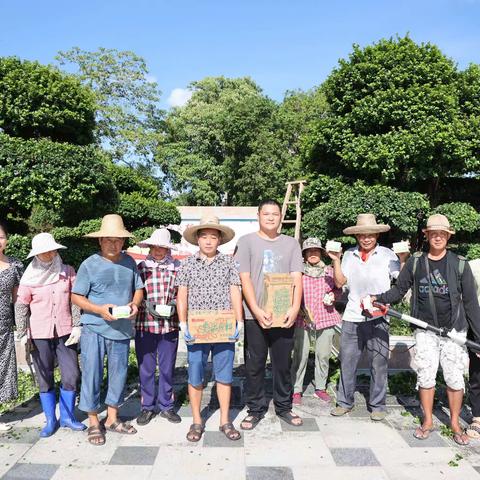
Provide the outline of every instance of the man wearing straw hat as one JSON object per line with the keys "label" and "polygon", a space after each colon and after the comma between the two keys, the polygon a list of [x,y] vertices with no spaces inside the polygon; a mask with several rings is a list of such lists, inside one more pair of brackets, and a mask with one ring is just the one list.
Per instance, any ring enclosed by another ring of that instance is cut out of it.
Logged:
{"label": "man wearing straw hat", "polygon": [[[139,370],[142,410],[137,419],[137,425],[147,425],[157,413],[172,423],[179,423],[182,418],[173,410],[173,377],[178,345],[179,324],[175,306],[177,289],[174,284],[180,262],[172,257],[171,251],[174,247],[171,243],[171,234],[165,227],[154,231],[150,237],[137,244],[142,248],[149,248],[149,253],[144,261],[139,263],[138,268],[145,287],[145,297],[136,320],[135,347]],[[157,366],[159,370],[158,388],[154,388]]]}
{"label": "man wearing straw hat", "polygon": [[[477,297],[475,281],[470,267],[466,260],[447,250],[448,239],[455,233],[446,216],[435,213],[428,218],[427,225],[423,231],[428,240],[429,248],[428,253],[414,254],[400,274],[396,283],[390,290],[380,295],[372,295],[370,299],[386,304],[399,302],[408,290],[412,287],[411,315],[437,327],[466,334],[469,326],[476,342],[480,341],[480,309]],[[440,363],[447,388],[447,395],[449,403],[451,428],[454,434],[453,439],[458,445],[467,445],[469,441],[460,424],[459,418],[465,389],[464,375],[468,361],[466,349],[447,337],[440,337],[429,331],[418,329],[415,332],[415,356],[414,361],[420,400],[424,415],[422,425],[417,428],[414,433],[415,438],[422,440],[428,438],[433,428],[433,406],[437,371]],[[472,355],[474,362],[478,360],[474,352]],[[470,428],[475,431],[475,422]]]}
{"label": "man wearing straw hat", "polygon": [[388,324],[383,317],[373,319],[366,317],[362,314],[361,300],[371,292],[382,293],[389,289],[393,278],[397,277],[409,253],[402,253],[400,259],[390,250],[377,244],[379,234],[391,230],[389,225],[377,224],[374,214],[358,214],[357,224],[343,230],[344,235],[354,235],[357,240],[357,246],[346,251],[340,264],[341,253],[327,252],[333,263],[335,283],[338,288],[348,285],[348,300],[343,316],[340,348],[341,374],[337,392],[337,405],[330,413],[335,416],[340,416],[350,412],[353,408],[357,366],[363,350],[367,350],[371,373],[369,403],[372,421],[382,421],[386,415],[386,397],[389,349],[389,339]]}
{"label": "man wearing straw hat", "polygon": [[[230,440],[239,440],[241,436],[229,418],[229,411],[235,351],[235,342],[239,337],[240,330],[243,325],[240,279],[233,258],[217,251],[218,246],[233,239],[234,231],[225,225],[221,225],[218,218],[212,215],[206,214],[201,219],[199,224],[186,229],[183,236],[187,242],[199,246],[200,251],[186,259],[179,269],[176,281],[178,287],[177,306],[181,329],[188,346],[188,389],[193,418],[193,422],[187,434],[187,440],[198,443],[204,431],[204,426],[200,411],[207,360],[211,351],[216,390],[220,406],[220,431]],[[192,311],[233,311],[237,324],[236,331],[230,342],[210,343],[196,343],[188,331],[187,322],[188,313]]]}
{"label": "man wearing straw hat", "polygon": [[[86,235],[89,238],[98,238],[101,251],[86,259],[80,266],[72,293],[72,301],[83,310],[81,321],[83,326],[81,346],[82,381],[79,408],[88,413],[89,418],[88,441],[94,445],[103,445],[105,441],[105,431],[127,434],[136,434],[136,428],[118,419],[118,408],[123,401],[124,391],[127,374],[130,340],[133,335],[132,321],[136,316],[143,297],[143,284],[134,260],[122,251],[125,239],[134,236],[125,229],[122,218],[114,213],[103,217],[100,230]],[[99,423],[98,412],[100,405],[100,390],[102,382],[105,356],[108,360],[108,386],[105,402],[107,406],[107,416],[103,425]]]}

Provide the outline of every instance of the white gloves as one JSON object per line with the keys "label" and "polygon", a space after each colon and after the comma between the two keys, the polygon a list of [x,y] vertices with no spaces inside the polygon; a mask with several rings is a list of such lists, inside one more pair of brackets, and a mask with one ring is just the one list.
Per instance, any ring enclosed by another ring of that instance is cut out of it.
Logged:
{"label": "white gloves", "polygon": [[335,300],[335,296],[333,292],[329,292],[324,295],[323,300],[324,305],[329,306],[333,305],[333,304]]}
{"label": "white gloves", "polygon": [[71,333],[69,337],[65,343],[65,346],[68,346],[76,344],[79,342],[81,335],[81,327],[75,326],[77,327],[73,327]]}

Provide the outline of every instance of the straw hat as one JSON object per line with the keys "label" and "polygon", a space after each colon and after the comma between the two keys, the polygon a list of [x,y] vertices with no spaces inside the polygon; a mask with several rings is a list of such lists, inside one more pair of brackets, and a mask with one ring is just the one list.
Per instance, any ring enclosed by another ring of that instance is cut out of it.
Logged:
{"label": "straw hat", "polygon": [[171,242],[171,235],[168,229],[162,228],[154,231],[150,237],[138,243],[137,245],[142,248],[155,247],[153,246],[161,247],[169,249],[175,249],[175,246]]}
{"label": "straw hat", "polygon": [[85,235],[85,237],[94,238],[108,237],[125,238],[129,238],[134,236],[125,229],[122,217],[116,214],[108,214],[103,217],[100,230],[95,232],[90,233]]}
{"label": "straw hat", "polygon": [[428,218],[426,228],[423,229],[424,234],[428,231],[439,231],[437,230],[445,231],[451,234],[455,234],[455,231],[451,227],[449,221],[447,217],[441,214],[433,214]]}
{"label": "straw hat", "polygon": [[54,237],[49,233],[42,233],[35,235],[32,239],[32,247],[30,252],[26,258],[30,258],[39,254],[45,253],[51,251],[68,248],[58,243],[54,240]]}
{"label": "straw hat", "polygon": [[194,245],[198,245],[197,231],[204,229],[214,229],[219,231],[221,235],[220,245],[228,242],[234,238],[235,232],[229,227],[220,224],[218,217],[211,214],[205,214],[200,220],[199,225],[189,227],[184,231],[183,236],[186,241]]}
{"label": "straw hat", "polygon": [[385,224],[377,224],[376,220],[375,215],[371,214],[359,214],[357,217],[357,222],[355,226],[351,226],[344,229],[343,233],[347,235],[366,234],[372,234],[386,232],[390,230],[390,226]]}
{"label": "straw hat", "polygon": [[324,250],[320,240],[315,237],[311,237],[306,239],[303,243],[302,248],[302,254],[305,250],[309,249],[316,248]]}

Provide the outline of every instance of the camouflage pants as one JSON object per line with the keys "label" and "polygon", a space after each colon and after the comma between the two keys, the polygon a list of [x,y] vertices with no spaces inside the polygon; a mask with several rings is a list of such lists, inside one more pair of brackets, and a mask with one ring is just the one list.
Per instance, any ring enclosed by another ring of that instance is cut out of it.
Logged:
{"label": "camouflage pants", "polygon": [[414,368],[417,374],[417,388],[431,388],[435,386],[436,382],[436,376],[439,365],[442,367],[443,374],[445,382],[450,389],[455,390],[465,390],[464,375],[468,367],[468,355],[465,347],[459,345],[449,338],[439,336],[431,332],[417,329],[414,334],[416,343],[414,353]]}

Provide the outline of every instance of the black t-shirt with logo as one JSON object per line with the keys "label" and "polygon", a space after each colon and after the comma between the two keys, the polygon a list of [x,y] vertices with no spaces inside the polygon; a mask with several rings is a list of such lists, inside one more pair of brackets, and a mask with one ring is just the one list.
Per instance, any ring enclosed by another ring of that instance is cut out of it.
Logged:
{"label": "black t-shirt with logo", "polygon": [[[450,328],[452,327],[451,316],[451,304],[447,282],[447,254],[441,260],[434,260],[428,259],[430,272],[430,282],[428,281],[424,257],[420,258],[417,266],[418,272],[417,272],[418,304],[418,315],[420,319],[437,326]],[[437,316],[437,322],[434,321],[433,313],[431,310],[429,296],[428,292],[431,287],[432,289]]]}

